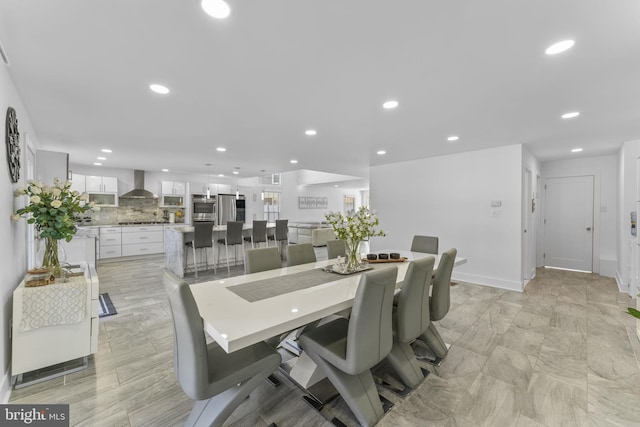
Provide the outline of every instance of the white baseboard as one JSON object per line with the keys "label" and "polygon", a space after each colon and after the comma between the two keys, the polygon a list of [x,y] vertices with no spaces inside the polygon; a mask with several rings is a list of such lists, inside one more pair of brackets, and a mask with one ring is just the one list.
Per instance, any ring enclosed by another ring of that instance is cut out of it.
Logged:
{"label": "white baseboard", "polygon": [[515,291],[522,292],[524,287],[522,282],[518,281],[513,281],[496,278],[458,272],[453,271],[452,280],[462,281],[477,284]]}
{"label": "white baseboard", "polygon": [[616,283],[620,292],[627,293],[629,292],[629,283],[625,284],[619,272],[616,272],[615,277]]}
{"label": "white baseboard", "polygon": [[617,259],[606,259],[600,258],[600,262],[599,275],[605,277],[609,277],[614,278],[618,275],[617,268]]}
{"label": "white baseboard", "polygon": [[0,385],[0,404],[8,404],[11,394],[12,386],[12,379],[10,374],[10,370],[5,373],[5,374]]}

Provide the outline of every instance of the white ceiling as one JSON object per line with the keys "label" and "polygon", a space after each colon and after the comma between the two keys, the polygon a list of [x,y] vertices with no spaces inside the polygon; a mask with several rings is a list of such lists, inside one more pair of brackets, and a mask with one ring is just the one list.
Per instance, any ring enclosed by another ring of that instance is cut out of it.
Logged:
{"label": "white ceiling", "polygon": [[[211,170],[204,163],[213,163],[214,172],[229,175],[237,167],[243,177],[303,169],[366,177],[368,166],[512,144],[523,144],[541,160],[614,153],[625,140],[640,139],[640,2],[636,0],[506,0],[472,1],[288,0],[250,1],[228,0],[233,14],[224,21],[205,16],[197,0],[0,0],[0,40],[11,63],[9,71],[45,149],[69,152],[73,163],[92,164],[105,146],[113,150],[103,166],[208,174]],[[574,49],[549,57],[543,52],[551,43],[570,38],[576,41]],[[148,91],[151,83],[165,84],[172,92],[165,97]],[[383,110],[380,105],[390,98],[400,102],[396,110]],[[559,115],[578,109],[582,116],[564,121]],[[315,138],[303,135],[309,127],[319,131]],[[461,135],[456,144],[446,142],[449,135]],[[583,154],[570,154],[573,147],[584,147]],[[220,146],[228,148],[224,154],[214,150]],[[376,154],[381,148],[389,153],[383,157]]]}

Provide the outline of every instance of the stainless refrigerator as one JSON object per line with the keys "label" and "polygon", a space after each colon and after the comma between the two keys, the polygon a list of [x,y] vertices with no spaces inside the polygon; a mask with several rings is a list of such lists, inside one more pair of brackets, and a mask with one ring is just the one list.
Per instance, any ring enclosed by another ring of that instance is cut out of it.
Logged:
{"label": "stainless refrigerator", "polygon": [[240,221],[245,222],[245,195],[239,195],[237,199],[235,194],[218,194],[217,199],[218,207],[217,211],[218,215],[218,225],[226,225],[228,221]]}

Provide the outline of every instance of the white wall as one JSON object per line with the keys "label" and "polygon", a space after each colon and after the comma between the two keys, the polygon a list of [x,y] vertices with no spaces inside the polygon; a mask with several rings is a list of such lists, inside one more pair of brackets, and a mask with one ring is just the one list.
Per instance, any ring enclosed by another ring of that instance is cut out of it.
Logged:
{"label": "white wall", "polygon": [[[316,222],[325,220],[325,214],[330,211],[343,211],[344,195],[354,196],[356,209],[361,205],[361,193],[360,189],[346,189],[338,187],[313,185],[307,186],[298,185],[298,175],[295,171],[281,174],[281,204],[280,219],[289,219],[289,222]],[[328,209],[298,209],[298,196],[315,197],[328,197]]]}
{"label": "white wall", "polygon": [[618,258],[616,280],[621,291],[626,292],[634,298],[640,290],[638,286],[638,260],[637,247],[634,247],[636,240],[630,234],[630,212],[638,209],[638,178],[639,174],[638,167],[638,158],[640,158],[640,140],[624,142],[618,155],[617,162],[618,169],[617,180],[618,187],[617,196],[618,213],[616,219],[617,252]]}
{"label": "white wall", "polygon": [[[10,179],[5,152],[0,163],[0,213],[0,257],[1,261],[0,276],[0,300],[1,304],[0,327],[0,332],[2,347],[0,354],[0,402],[4,403],[8,401],[10,390],[10,373],[11,345],[9,337],[10,321],[12,313],[12,293],[24,276],[27,268],[26,227],[26,220],[15,222],[10,221],[10,216],[18,208],[24,206],[24,199],[15,199],[13,192],[19,186],[25,186],[26,146],[25,142],[27,134],[31,144],[38,144],[38,138],[32,126],[26,110],[15,89],[6,67],[0,61],[0,108],[3,124],[7,109],[10,105],[16,110],[21,138],[21,166],[19,183],[13,184]],[[33,152],[38,147],[33,146]]]}
{"label": "white wall", "polygon": [[[467,258],[468,263],[454,269],[454,278],[471,282],[522,291],[521,264],[521,222],[523,151],[520,145],[504,147],[372,167],[370,173],[371,207],[378,212],[381,225],[388,236],[371,239],[372,250],[387,248],[409,249],[413,235],[418,234],[439,236],[441,251],[453,247],[457,248],[459,256]],[[491,201],[501,201],[501,208],[492,208]]]}
{"label": "white wall", "polygon": [[[616,277],[617,263],[616,225],[618,207],[616,201],[617,197],[618,163],[616,155],[592,157],[546,162],[542,163],[543,186],[545,179],[555,177],[583,176],[594,175],[594,198],[593,271],[603,276]],[[544,239],[540,242],[544,247]]]}

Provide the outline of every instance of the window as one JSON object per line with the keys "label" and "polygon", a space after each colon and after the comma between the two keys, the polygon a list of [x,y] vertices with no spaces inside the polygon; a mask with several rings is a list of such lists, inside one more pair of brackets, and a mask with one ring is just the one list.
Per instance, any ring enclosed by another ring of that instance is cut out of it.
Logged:
{"label": "window", "polygon": [[355,197],[353,196],[345,195],[344,198],[344,212],[347,213],[351,213],[355,212]]}
{"label": "window", "polygon": [[263,208],[264,214],[263,219],[265,219],[269,222],[275,222],[276,219],[279,219],[280,201],[280,192],[275,192],[263,191]]}

